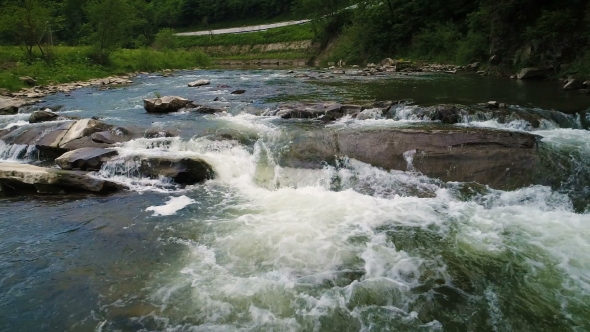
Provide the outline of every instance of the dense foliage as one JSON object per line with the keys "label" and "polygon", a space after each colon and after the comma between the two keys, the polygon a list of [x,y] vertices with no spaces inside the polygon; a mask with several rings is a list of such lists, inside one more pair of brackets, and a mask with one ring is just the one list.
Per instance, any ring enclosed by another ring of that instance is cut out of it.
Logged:
{"label": "dense foliage", "polygon": [[[542,1],[520,0],[366,0],[358,3],[358,8],[347,13],[350,18],[342,24],[343,34],[337,43],[334,57],[356,62],[369,59],[376,60],[384,56],[402,56],[450,62],[465,63],[487,60],[495,55],[494,59],[505,66],[518,67],[533,65],[550,65],[555,66],[584,58],[586,50],[590,44],[590,2],[586,0],[548,0]],[[323,20],[336,20],[332,16]]]}
{"label": "dense foliage", "polygon": [[[45,57],[52,52],[46,45],[92,45],[92,58],[98,63],[105,63],[113,51],[122,47],[131,49],[152,46],[160,51],[181,47],[205,45],[205,41],[196,39],[174,40],[172,30],[230,26],[245,22],[261,22],[280,17],[308,17],[313,19],[312,30],[316,39],[325,47],[331,46],[332,59],[340,59],[358,63],[389,56],[415,58],[447,62],[466,63],[477,61],[487,62],[493,55],[498,64],[514,68],[533,65],[557,66],[566,63],[574,63],[570,70],[590,71],[587,61],[590,57],[586,52],[590,43],[590,0],[411,0],[218,0],[0,0],[0,44],[22,45],[30,56],[35,53]],[[228,38],[225,43],[232,43],[233,38]]]}

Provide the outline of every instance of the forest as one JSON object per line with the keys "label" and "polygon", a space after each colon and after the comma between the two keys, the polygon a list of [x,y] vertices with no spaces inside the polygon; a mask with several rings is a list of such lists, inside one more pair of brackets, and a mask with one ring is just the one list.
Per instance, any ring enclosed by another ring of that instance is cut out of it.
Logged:
{"label": "forest", "polygon": [[352,64],[378,60],[386,56],[463,64],[477,61],[514,68],[529,66],[550,66],[590,74],[590,54],[587,50],[590,43],[590,2],[586,0],[444,0],[366,0],[360,2],[353,0],[63,0],[1,0],[0,42],[5,45],[21,45],[30,56],[45,57],[44,45],[91,46],[92,59],[98,63],[107,63],[114,49],[137,49],[171,45],[172,31],[198,29],[221,25],[230,26],[239,22],[262,22],[278,18],[313,18],[314,40],[329,50],[331,59],[343,59]]}

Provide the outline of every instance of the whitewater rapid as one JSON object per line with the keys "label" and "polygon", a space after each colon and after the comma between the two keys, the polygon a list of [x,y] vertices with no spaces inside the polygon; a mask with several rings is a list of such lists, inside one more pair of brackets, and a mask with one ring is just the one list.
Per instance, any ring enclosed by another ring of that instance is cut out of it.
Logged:
{"label": "whitewater rapid", "polygon": [[[457,183],[444,183],[413,172],[385,171],[354,160],[344,160],[339,167],[327,166],[317,171],[278,167],[270,152],[281,137],[281,129],[271,121],[244,114],[210,120],[260,137],[253,147],[248,148],[235,141],[218,141],[207,138],[141,140],[125,143],[118,149],[122,159],[132,155],[163,155],[202,158],[213,166],[217,176],[203,185],[208,193],[224,197],[214,206],[197,208],[214,210],[208,220],[194,219],[185,213],[188,222],[205,231],[197,242],[189,238],[161,239],[185,245],[188,253],[149,283],[154,290],[150,300],[159,307],[158,314],[137,318],[141,321],[156,320],[170,331],[240,331],[244,330],[319,331],[323,330],[378,331],[389,329],[442,330],[454,320],[462,321],[463,327],[482,327],[481,323],[468,323],[470,315],[487,315],[493,330],[534,331],[534,324],[520,321],[519,314],[534,312],[540,316],[547,306],[558,309],[555,314],[574,325],[587,326],[588,320],[578,312],[589,309],[590,291],[590,259],[586,253],[590,248],[590,215],[575,213],[570,198],[544,186],[534,186],[509,192]],[[588,132],[574,129],[551,129],[534,131],[556,149],[567,147],[586,155],[590,152]],[[161,206],[148,208],[163,216],[181,212],[183,208],[198,201],[178,194],[190,192],[190,188],[174,189],[163,183],[158,187],[171,195]],[[462,308],[448,314],[441,306],[445,297]],[[115,180],[145,188],[145,184],[111,176]],[[189,316],[196,324],[179,324],[183,316]],[[569,326],[558,320],[556,327]]]}

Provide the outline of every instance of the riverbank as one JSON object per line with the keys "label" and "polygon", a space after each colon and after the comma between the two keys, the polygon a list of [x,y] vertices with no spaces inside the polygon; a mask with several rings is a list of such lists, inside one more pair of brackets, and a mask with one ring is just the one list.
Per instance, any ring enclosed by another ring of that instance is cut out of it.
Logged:
{"label": "riverbank", "polygon": [[[90,58],[90,47],[69,47],[61,46],[51,48],[51,60],[43,60],[39,59],[31,60],[27,58],[22,49],[18,47],[2,46],[0,50],[0,89],[5,89],[3,93],[17,91],[35,86],[55,86],[60,84],[104,78],[114,75],[125,75],[129,73],[141,71],[153,72],[165,69],[183,69],[207,66],[211,64],[210,58],[201,52],[180,50],[170,51],[158,51],[150,49],[137,49],[133,50],[123,49],[117,50],[111,55],[109,64],[101,65],[94,63]],[[26,77],[33,79],[31,80],[22,79]]]}

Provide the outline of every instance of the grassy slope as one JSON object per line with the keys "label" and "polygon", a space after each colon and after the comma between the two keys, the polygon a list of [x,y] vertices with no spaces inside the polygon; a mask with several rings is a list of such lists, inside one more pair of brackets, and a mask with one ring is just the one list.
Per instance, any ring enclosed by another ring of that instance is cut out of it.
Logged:
{"label": "grassy slope", "polygon": [[[159,52],[151,49],[126,50],[118,50],[112,54],[110,64],[105,66],[94,64],[89,58],[91,49],[87,47],[70,47],[60,46],[52,48],[52,59],[48,61],[37,59],[32,61],[27,58],[23,49],[19,47],[9,46],[0,46],[0,87],[14,91],[26,87],[18,78],[24,76],[30,76],[37,80],[39,85],[45,85],[55,83],[64,83],[103,77],[115,74],[123,74],[136,71],[155,71],[168,68],[173,69],[191,68],[211,65],[211,59],[199,51],[188,51],[197,47],[216,46],[251,45],[299,41],[313,39],[313,34],[310,24],[278,28],[259,32],[230,35],[178,37],[177,49]],[[247,60],[264,58],[285,59],[306,58],[310,55],[297,51],[279,51],[266,53],[220,56],[215,59],[236,60]]]}
{"label": "grassy slope", "polygon": [[155,71],[168,68],[173,69],[189,68],[209,65],[212,61],[201,52],[177,51],[158,52],[150,49],[130,50],[119,50],[112,54],[110,64],[106,66],[94,65],[88,57],[91,48],[85,47],[54,47],[52,51],[53,55],[52,60],[47,62],[40,59],[29,61],[20,47],[2,46],[0,50],[0,87],[13,91],[26,87],[18,78],[22,76],[30,76],[36,79],[40,85],[55,83],[62,83],[104,77],[115,74],[122,74],[137,71]]}

